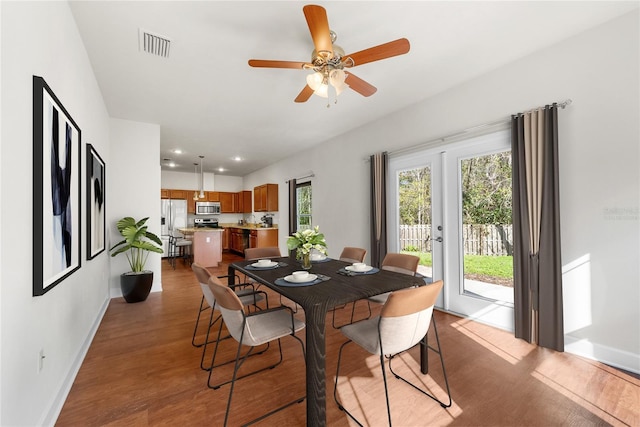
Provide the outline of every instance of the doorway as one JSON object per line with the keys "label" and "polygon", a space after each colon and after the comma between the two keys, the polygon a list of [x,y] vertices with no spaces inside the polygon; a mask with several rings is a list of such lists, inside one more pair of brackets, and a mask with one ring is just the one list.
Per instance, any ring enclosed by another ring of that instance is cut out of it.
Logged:
{"label": "doorway", "polygon": [[421,258],[419,270],[429,281],[444,280],[445,286],[437,304],[439,308],[508,330],[513,330],[513,272],[511,210],[511,168],[510,135],[508,131],[500,131],[467,139],[443,147],[405,155],[391,156],[389,164],[389,251],[413,253]]}

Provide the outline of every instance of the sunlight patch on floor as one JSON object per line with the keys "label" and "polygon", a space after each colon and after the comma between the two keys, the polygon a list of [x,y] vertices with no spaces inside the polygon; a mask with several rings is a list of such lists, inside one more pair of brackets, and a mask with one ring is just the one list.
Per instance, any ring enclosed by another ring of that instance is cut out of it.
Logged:
{"label": "sunlight patch on floor", "polygon": [[[338,397],[347,410],[366,425],[375,425],[386,424],[387,415],[383,379],[378,356],[372,355],[363,360],[363,368],[352,374],[344,372],[341,367],[341,375],[338,380]],[[397,378],[386,367],[386,376],[389,390],[392,420],[399,425],[448,425],[464,411],[454,402],[451,407],[444,409],[438,403],[418,392]],[[410,355],[406,353],[393,359],[393,370],[413,383],[442,400],[448,400],[446,390],[442,387],[429,375],[422,375],[417,361]],[[441,377],[437,380],[443,381]]]}
{"label": "sunlight patch on floor", "polygon": [[[607,381],[605,386],[605,377],[611,379],[611,373],[589,362],[574,358],[573,369],[558,369],[558,365],[566,367],[566,361],[561,365],[557,359],[567,359],[566,355],[557,353],[543,360],[530,375],[554,390],[592,413],[611,425],[640,425],[640,415],[636,409],[626,410],[624,408],[636,408],[640,401],[640,382],[627,374],[619,373],[615,382]],[[616,396],[620,396],[614,400],[606,400],[601,396]],[[617,390],[606,390],[602,387],[613,388]]]}
{"label": "sunlight patch on floor", "polygon": [[506,344],[503,334],[510,334],[510,332],[503,331],[468,319],[462,319],[450,324],[453,328],[511,364],[514,365],[525,358],[530,353],[536,347],[521,340],[510,340],[510,344]]}

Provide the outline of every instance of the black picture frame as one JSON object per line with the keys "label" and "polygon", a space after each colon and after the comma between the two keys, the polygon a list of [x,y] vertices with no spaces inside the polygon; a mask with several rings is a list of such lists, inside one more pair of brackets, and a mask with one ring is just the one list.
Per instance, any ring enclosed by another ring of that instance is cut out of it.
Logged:
{"label": "black picture frame", "polygon": [[81,131],[66,109],[42,77],[33,76],[33,235],[32,243],[33,251],[33,296],[40,296],[51,290],[81,267]]}
{"label": "black picture frame", "polygon": [[106,234],[106,171],[106,167],[105,163],[98,153],[94,146],[86,143],[86,216],[87,252],[86,256],[88,261],[94,258],[105,250]]}

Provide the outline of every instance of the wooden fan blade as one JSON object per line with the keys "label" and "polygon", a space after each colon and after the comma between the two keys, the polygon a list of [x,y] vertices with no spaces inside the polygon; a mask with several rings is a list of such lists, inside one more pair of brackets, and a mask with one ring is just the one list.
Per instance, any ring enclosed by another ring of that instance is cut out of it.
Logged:
{"label": "wooden fan blade", "polygon": [[333,57],[333,49],[326,11],[323,7],[315,5],[305,5],[303,10],[311,35],[315,48],[318,53],[325,52],[331,52],[330,57]]}
{"label": "wooden fan blade", "polygon": [[345,71],[346,76],[345,83],[352,89],[357,92],[366,97],[373,95],[377,90],[377,88],[356,76],[349,72]]}
{"label": "wooden fan blade", "polygon": [[307,63],[303,62],[290,61],[268,60],[250,59],[248,62],[249,65],[253,67],[278,68],[303,69]]}
{"label": "wooden fan blade", "polygon": [[405,38],[402,38],[397,40],[369,48],[343,57],[343,64],[347,67],[356,66],[408,53],[410,49],[409,41]]}
{"label": "wooden fan blade", "polygon": [[307,84],[303,89],[295,99],[294,101],[298,103],[306,102],[311,96],[314,92]]}

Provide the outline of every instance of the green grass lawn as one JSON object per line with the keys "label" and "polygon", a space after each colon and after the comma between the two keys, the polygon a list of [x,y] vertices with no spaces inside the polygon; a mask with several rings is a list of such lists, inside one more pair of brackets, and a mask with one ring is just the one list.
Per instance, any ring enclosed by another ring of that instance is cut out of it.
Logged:
{"label": "green grass lawn", "polygon": [[[491,256],[469,255],[464,255],[464,264],[465,274],[469,274],[502,278],[509,279],[513,278],[513,256]],[[402,252],[419,256],[421,265],[432,266],[432,260],[431,253],[408,252],[404,251]]]}

